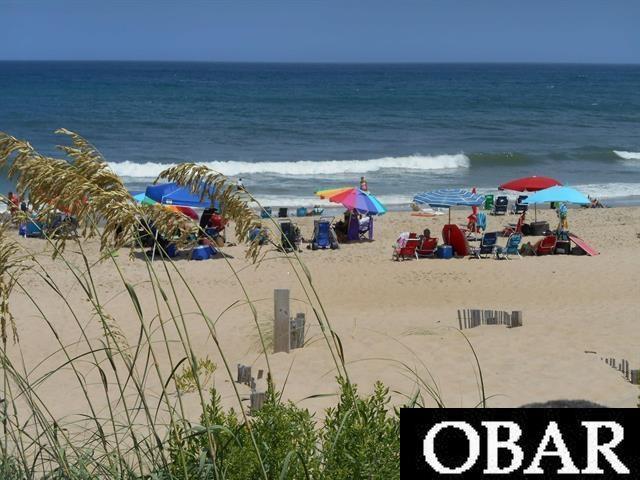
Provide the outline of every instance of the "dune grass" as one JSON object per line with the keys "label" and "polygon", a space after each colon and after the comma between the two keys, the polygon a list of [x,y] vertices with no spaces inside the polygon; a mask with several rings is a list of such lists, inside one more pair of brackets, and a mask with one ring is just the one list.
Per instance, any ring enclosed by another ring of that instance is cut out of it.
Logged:
{"label": "dune grass", "polygon": [[[186,243],[197,231],[186,217],[157,205],[137,205],[95,146],[73,132],[59,130],[72,144],[60,147],[63,159],[41,155],[29,143],[0,132],[0,168],[6,167],[22,195],[28,192],[31,204],[46,217],[64,206],[76,219],[80,237],[49,230],[42,242],[75,284],[74,293],[85,301],[90,315],[67,298],[57,278],[45,270],[37,253],[15,240],[15,225],[0,224],[0,307],[2,383],[0,406],[3,434],[0,444],[0,479],[83,479],[104,478],[133,479],[382,479],[399,478],[399,411],[390,404],[390,391],[377,383],[371,395],[362,395],[350,380],[341,341],[333,328],[310,274],[297,252],[281,255],[295,276],[320,333],[316,341],[323,341],[334,362],[338,399],[320,421],[309,411],[282,398],[272,380],[269,354],[271,339],[238,272],[228,260],[225,264],[239,284],[239,297],[220,314],[238,305],[249,306],[259,349],[267,366],[267,397],[264,407],[250,416],[234,379],[229,354],[215,332],[217,319],[209,318],[178,265],[160,251],[161,260],[152,262],[140,241],[140,232],[151,234],[150,223],[167,238],[180,230],[179,243]],[[253,209],[263,209],[253,197],[240,196],[234,184],[222,175],[199,165],[183,164],[164,171],[159,178],[174,181],[224,205],[224,215],[233,223],[237,240],[246,243],[247,260],[258,264],[267,259],[267,251],[248,237],[259,221]],[[21,346],[30,340],[19,336],[22,319],[12,316],[11,301],[14,294],[26,298],[33,312],[28,321],[38,321],[56,349],[55,359],[35,372],[22,361]],[[66,417],[57,417],[39,393],[46,383],[69,371],[76,381],[85,408]],[[40,281],[64,304],[64,311],[55,313],[74,320],[78,341],[65,344],[50,310],[23,281],[26,274]],[[145,265],[147,290],[152,293],[154,309],[143,309],[136,284],[124,274],[120,258],[112,253],[126,247]],[[127,302],[129,315],[117,318],[110,312],[110,298],[102,290],[94,273],[97,263],[108,264],[120,279],[120,299]],[[415,383],[414,393],[404,395],[408,406],[420,405],[423,394],[443,407],[439,392],[431,378],[422,379],[410,365],[402,364]],[[186,318],[202,323],[213,340],[217,363],[197,355]],[[227,379],[233,387],[236,407],[225,411],[213,383]],[[91,258],[83,240],[94,237],[100,242],[99,258]],[[186,395],[196,395],[199,408],[198,422],[185,405]],[[122,325],[135,325],[138,335],[134,340],[123,333]],[[99,326],[100,335],[89,335],[87,324]],[[33,221],[17,213],[17,222]]]}

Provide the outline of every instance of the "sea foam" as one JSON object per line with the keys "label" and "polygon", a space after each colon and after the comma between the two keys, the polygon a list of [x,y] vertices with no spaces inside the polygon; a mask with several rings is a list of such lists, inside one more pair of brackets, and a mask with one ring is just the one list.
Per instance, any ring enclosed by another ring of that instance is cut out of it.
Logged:
{"label": "sea foam", "polygon": [[619,151],[615,150],[614,149],[614,153],[621,158],[627,160],[640,160],[640,152]]}
{"label": "sea foam", "polygon": [[[422,170],[426,171],[468,168],[471,161],[465,154],[459,153],[451,155],[416,155],[397,157],[387,157],[365,160],[292,161],[286,162],[262,162],[218,161],[201,163],[214,170],[228,176],[246,175],[263,173],[287,176],[302,176],[368,173],[387,169],[410,170]],[[176,165],[150,162],[138,163],[126,161],[108,163],[118,176],[133,178],[155,178],[162,170]]]}

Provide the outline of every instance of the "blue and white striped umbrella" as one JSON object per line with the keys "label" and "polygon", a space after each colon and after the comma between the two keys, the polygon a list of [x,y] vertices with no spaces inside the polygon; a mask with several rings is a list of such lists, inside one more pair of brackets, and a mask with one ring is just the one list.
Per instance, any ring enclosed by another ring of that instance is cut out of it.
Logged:
{"label": "blue and white striped umbrella", "polygon": [[484,203],[484,196],[464,189],[441,189],[433,191],[421,193],[414,196],[413,201],[417,203],[430,205],[432,207],[443,208],[449,208],[449,223],[451,222],[450,215],[450,207],[455,206],[478,206]]}
{"label": "blue and white striped umbrella", "polygon": [[484,203],[484,196],[479,194],[473,193],[467,190],[461,189],[441,189],[433,191],[422,193],[415,195],[413,200],[417,203],[427,204],[433,207],[442,207],[449,208],[453,206],[478,206]]}

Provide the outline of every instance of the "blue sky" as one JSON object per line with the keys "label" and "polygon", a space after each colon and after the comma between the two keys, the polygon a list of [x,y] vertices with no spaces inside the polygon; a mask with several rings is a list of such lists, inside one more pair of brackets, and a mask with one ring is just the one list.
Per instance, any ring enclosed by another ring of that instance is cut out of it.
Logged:
{"label": "blue sky", "polygon": [[37,59],[258,61],[359,62],[571,62],[640,63],[640,0],[359,0],[60,0],[1,0],[0,59],[9,60]]}

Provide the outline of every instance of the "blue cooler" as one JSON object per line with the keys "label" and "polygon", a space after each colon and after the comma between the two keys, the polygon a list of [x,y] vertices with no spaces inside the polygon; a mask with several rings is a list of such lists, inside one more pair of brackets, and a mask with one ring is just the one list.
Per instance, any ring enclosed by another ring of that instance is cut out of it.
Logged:
{"label": "blue cooler", "polygon": [[205,260],[210,258],[211,254],[211,247],[207,245],[202,245],[194,248],[192,251],[191,259],[194,260]]}
{"label": "blue cooler", "polygon": [[436,254],[437,258],[444,259],[451,259],[453,256],[453,247],[450,245],[439,245],[437,248]]}
{"label": "blue cooler", "polygon": [[20,224],[19,227],[19,231],[18,229],[19,236],[26,236],[27,228],[26,224]]}

